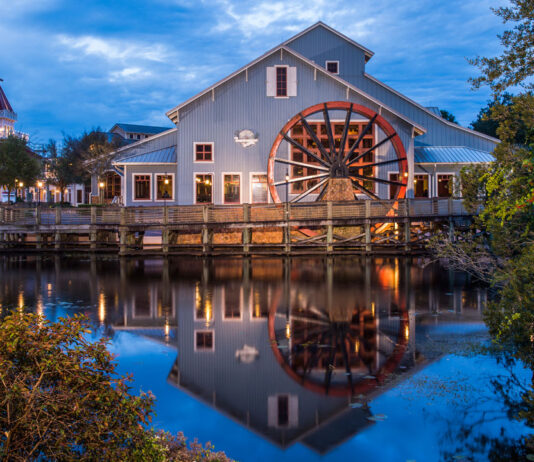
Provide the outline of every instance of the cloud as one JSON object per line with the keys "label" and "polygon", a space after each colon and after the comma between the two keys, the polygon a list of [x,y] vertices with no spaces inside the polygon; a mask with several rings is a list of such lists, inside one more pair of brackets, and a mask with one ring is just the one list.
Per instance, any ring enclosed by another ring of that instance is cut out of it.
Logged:
{"label": "cloud", "polygon": [[[106,39],[87,35],[78,37],[66,35],[58,35],[56,38],[58,43],[68,49],[75,51],[80,51],[87,56],[96,56],[112,62],[134,60],[144,60],[158,62],[163,62],[168,58],[169,53],[166,47],[161,44],[153,44],[149,45],[145,44],[133,43],[128,40]],[[75,55],[68,55],[68,59],[73,59]]]}
{"label": "cloud", "polygon": [[152,72],[146,70],[139,67],[128,67],[118,71],[113,71],[109,73],[109,82],[122,82],[136,80],[144,79],[148,78],[152,76]]}

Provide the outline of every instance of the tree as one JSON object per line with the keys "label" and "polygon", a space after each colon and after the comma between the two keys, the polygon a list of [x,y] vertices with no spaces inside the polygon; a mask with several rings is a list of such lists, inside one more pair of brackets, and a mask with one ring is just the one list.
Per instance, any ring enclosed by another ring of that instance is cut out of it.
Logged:
{"label": "tree", "polygon": [[440,111],[441,117],[447,120],[456,124],[458,124],[458,122],[455,116],[450,112],[446,110],[441,109]]}
{"label": "tree", "polygon": [[478,57],[469,61],[481,70],[481,75],[470,80],[475,89],[487,84],[492,90],[494,95],[498,96],[511,87],[519,86],[528,91],[534,89],[534,83],[530,80],[534,72],[534,48],[533,44],[534,30],[534,3],[530,0],[511,0],[511,7],[492,8],[493,12],[502,19],[504,23],[513,23],[512,29],[505,31],[502,35],[498,36],[504,49],[502,56],[492,57]]}
{"label": "tree", "polygon": [[59,155],[58,154],[57,144],[55,140],[50,140],[46,147],[48,153],[50,158],[48,161],[51,175],[51,183],[60,189],[62,203],[64,200],[64,192],[68,185],[82,182],[81,161],[81,154],[79,148],[79,140],[65,135],[63,142],[63,146]]}
{"label": "tree", "polygon": [[11,135],[0,143],[0,183],[8,192],[8,197],[10,197],[11,191],[17,188],[20,182],[27,186],[33,184],[41,173],[41,164],[36,155],[30,151],[25,140],[15,136]]}
{"label": "tree", "polygon": [[114,139],[110,141],[107,133],[102,132],[100,128],[96,128],[88,133],[84,132],[80,138],[78,147],[82,162],[83,168],[88,176],[94,175],[100,179],[110,169],[112,158],[111,153],[121,146],[121,142]]}
{"label": "tree", "polygon": [[16,311],[0,320],[0,461],[73,460],[194,461],[228,461],[223,453],[211,453],[211,445],[204,448],[195,442],[189,448],[182,434],[174,436],[147,428],[152,416],[153,395],[149,394],[132,395],[130,391],[131,377],[117,377],[115,371],[116,365],[106,347],[107,341],[103,339],[93,343],[88,340],[89,332],[85,318],[78,316],[62,319],[53,324],[40,316],[22,311]]}

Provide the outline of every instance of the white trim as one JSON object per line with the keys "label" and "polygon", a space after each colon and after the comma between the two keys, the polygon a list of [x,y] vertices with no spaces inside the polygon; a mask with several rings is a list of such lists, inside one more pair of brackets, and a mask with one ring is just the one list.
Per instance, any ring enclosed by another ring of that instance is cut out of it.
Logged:
{"label": "white trim", "polygon": [[227,289],[224,285],[222,288],[222,298],[221,302],[222,310],[222,320],[228,322],[243,321],[244,301],[244,293],[242,285],[239,289],[239,317],[233,318],[235,317],[226,317],[225,311],[226,309],[226,301],[225,297]]}
{"label": "white trim", "polygon": [[339,61],[340,60],[326,60],[325,63],[325,67],[328,71],[328,64],[332,63],[336,63],[337,65],[337,72],[329,72],[334,75],[339,75],[340,73],[339,68],[340,70]]}
{"label": "white trim", "polygon": [[152,165],[176,165],[176,162],[131,162],[123,161],[125,162],[117,161],[119,162],[114,162],[111,164],[116,165],[137,165],[141,166]]}
{"label": "white trim", "polygon": [[[132,192],[131,196],[132,198],[132,202],[151,202],[153,199],[152,191],[153,185],[153,173],[132,172]],[[135,199],[135,177],[138,176],[149,176],[150,178],[150,183],[149,188],[150,198],[148,199]]]}
{"label": "white trim", "polygon": [[[215,350],[215,333],[214,329],[194,329],[194,334],[193,338],[194,346],[194,351],[197,352],[214,352]],[[212,335],[212,348],[197,348],[197,333],[211,333]]]}
{"label": "white trim", "polygon": [[153,140],[160,137],[170,133],[174,131],[178,131],[176,127],[172,128],[170,128],[170,129],[160,133],[153,135],[148,138],[142,139],[130,144],[119,148],[110,154],[115,154],[132,148]]}
{"label": "white trim", "polygon": [[349,43],[359,49],[363,51],[368,61],[374,54],[372,51],[348,37],[327,25],[321,21],[318,22],[285,41],[282,45],[286,45],[306,34],[312,30],[320,26],[331,32]]}
{"label": "white trim", "polygon": [[[253,175],[263,175],[267,176],[267,172],[249,172],[249,199],[248,203],[251,204],[263,204],[265,203],[257,202],[253,202],[253,193],[252,189],[253,183],[252,179]],[[270,193],[269,191],[268,182],[266,183],[267,189],[267,200],[266,204],[272,203],[271,202]]]}
{"label": "white trim", "polygon": [[442,197],[438,195],[438,177],[441,176],[449,175],[453,177],[452,180],[452,187],[451,196],[447,196],[444,198],[450,197],[454,197],[456,192],[455,189],[455,184],[456,173],[458,172],[440,172],[436,171],[434,174],[435,192],[435,196],[433,197]]}
{"label": "white trim", "polygon": [[388,112],[416,128],[419,134],[425,134],[427,129],[400,113],[390,107],[384,105],[383,103],[362,90],[346,81],[338,76],[327,71],[324,67],[320,66],[297,52],[282,45],[271,50],[245,66],[239,69],[233,73],[177,106],[165,113],[173,121],[172,117],[178,111],[192,102],[208,93],[212,89],[225,83],[241,73],[246,69],[260,62],[273,54],[282,48],[287,52],[310,66],[340,83],[345,87],[347,87],[364,98],[388,111]]}
{"label": "white trim", "polygon": [[425,198],[423,197],[416,197],[415,194],[415,182],[416,176],[421,176],[426,175],[427,177],[428,187],[427,196],[425,197],[430,198],[431,196],[431,175],[427,172],[423,172],[419,173],[414,171],[413,174],[414,181],[413,186],[413,191],[414,199]]}
{"label": "white trim", "polygon": [[[175,199],[175,174],[173,173],[161,173],[157,172],[159,173],[154,173],[154,202],[161,202],[174,201]],[[172,189],[171,187],[172,194],[171,198],[163,199],[157,199],[157,177],[159,176],[168,177],[172,177]]]}
{"label": "white trim", "polygon": [[[210,204],[214,204],[214,173],[212,172],[193,172],[193,195],[194,203],[195,205],[199,204],[201,205]],[[211,187],[212,187],[211,191],[212,201],[210,202],[203,202],[201,203],[197,202],[196,191],[196,176],[199,175],[211,175],[212,182]]]}
{"label": "white trim", "polygon": [[[198,141],[200,142],[193,142],[193,163],[205,164],[214,163],[215,152],[214,147],[214,142],[212,141],[208,142],[204,142]],[[201,160],[202,161],[196,160],[196,146],[198,145],[211,145],[212,147],[212,159],[211,161],[207,161]]]}
{"label": "white trim", "polygon": [[413,100],[395,90],[386,84],[382,82],[376,78],[365,72],[364,71],[364,76],[401,98],[423,111],[427,114],[437,119],[447,125],[454,128],[459,129],[468,133],[496,143],[496,144],[500,143],[500,140],[490,136],[465,127],[459,125],[449,121],[436,114]]}
{"label": "white trim", "polygon": [[[243,203],[242,198],[243,190],[242,183],[242,172],[222,172],[221,174],[221,178],[222,188],[221,203],[225,205],[238,205]],[[224,194],[224,175],[239,175],[239,202],[230,202],[226,203],[225,201]]]}

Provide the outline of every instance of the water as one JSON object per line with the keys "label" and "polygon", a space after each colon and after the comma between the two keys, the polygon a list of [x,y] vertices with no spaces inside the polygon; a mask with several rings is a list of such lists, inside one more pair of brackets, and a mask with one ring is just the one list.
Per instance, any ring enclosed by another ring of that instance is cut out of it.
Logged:
{"label": "water", "polygon": [[[473,284],[465,274],[451,272],[423,260],[391,258],[281,259],[200,259],[140,260],[8,257],[0,259],[0,310],[27,305],[52,320],[75,313],[87,314],[96,328],[94,336],[109,335],[120,373],[134,373],[135,387],[157,395],[155,426],[209,442],[239,461],[326,461],[339,460],[382,461],[487,460],[490,454],[503,454],[505,461],[521,435],[529,432],[523,424],[509,417],[493,386],[495,381],[515,377],[528,387],[531,373],[517,366],[507,368],[479,350],[489,340],[481,316],[487,298],[486,289]],[[519,396],[519,387],[508,388],[510,396]]]}

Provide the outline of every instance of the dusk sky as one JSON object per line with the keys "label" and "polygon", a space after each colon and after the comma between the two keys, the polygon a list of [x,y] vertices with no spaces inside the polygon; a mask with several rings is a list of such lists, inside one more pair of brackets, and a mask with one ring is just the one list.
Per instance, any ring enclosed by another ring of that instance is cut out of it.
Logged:
{"label": "dusk sky", "polygon": [[489,97],[488,90],[472,91],[467,79],[478,73],[465,59],[477,55],[492,56],[500,52],[498,36],[505,28],[489,8],[507,4],[502,0],[309,0],[242,2],[227,0],[91,0],[82,2],[70,0],[2,0],[0,19],[0,77],[5,80],[2,85],[19,119],[16,129],[29,133],[33,143],[44,143],[50,138],[61,139],[63,133],[76,136],[84,130],[99,126],[107,131],[117,122],[173,126],[165,112],[320,19],[376,53],[367,66],[367,72],[425,106],[438,106],[455,114],[462,125],[468,126]]}

